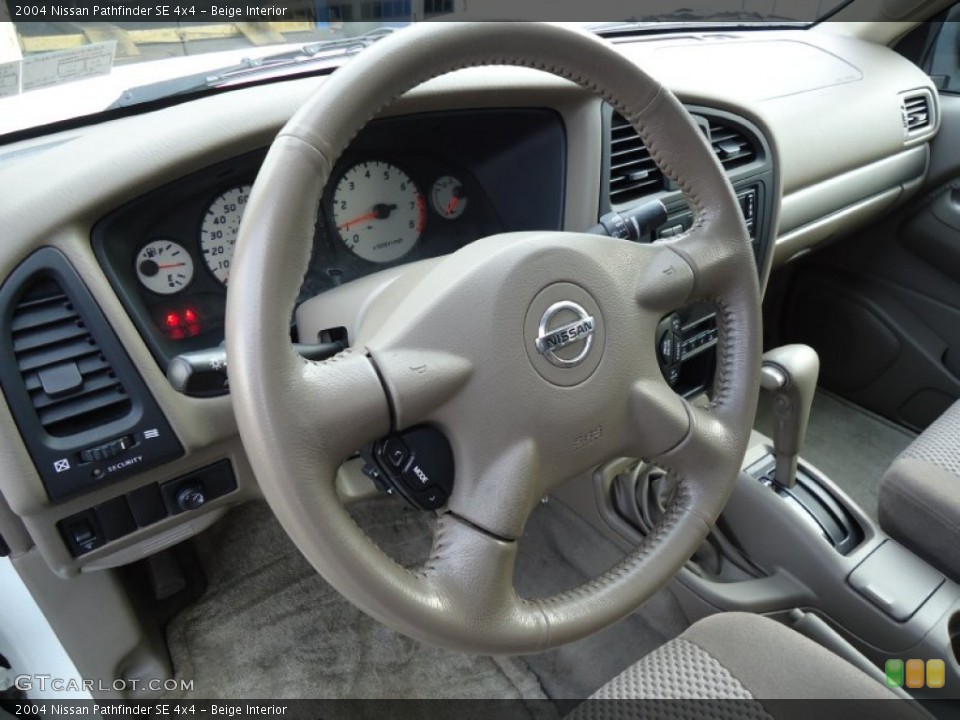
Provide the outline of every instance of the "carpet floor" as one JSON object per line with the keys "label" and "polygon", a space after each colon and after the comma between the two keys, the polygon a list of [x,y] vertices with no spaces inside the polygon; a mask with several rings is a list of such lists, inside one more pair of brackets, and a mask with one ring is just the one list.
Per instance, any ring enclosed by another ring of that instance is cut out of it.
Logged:
{"label": "carpet floor", "polygon": [[[915,437],[913,433],[831,394],[818,390],[814,399],[805,442],[801,457],[823,472],[855,500],[870,517],[876,519],[879,482],[886,469]],[[773,425],[769,398],[763,395],[759,406],[755,429],[771,438]]]}
{"label": "carpet floor", "polygon": [[[427,646],[388,629],[352,606],[320,578],[289,540],[264,502],[252,502],[236,509],[194,542],[209,583],[205,595],[167,624],[167,640],[178,678],[194,679],[194,690],[182,699],[305,698],[481,698],[537,700],[586,697],[620,671],[685,629],[686,621],[670,591],[662,590],[630,617],[595,637],[550,652],[524,658],[469,655]],[[516,583],[521,596],[536,597],[574,587],[617,562],[622,555],[594,529],[559,502],[549,502],[534,512],[520,546]],[[429,551],[432,523],[428,514],[414,511],[395,499],[383,497],[352,507],[357,522],[397,561],[412,567],[422,561]],[[542,703],[531,703],[531,716],[542,716]]]}

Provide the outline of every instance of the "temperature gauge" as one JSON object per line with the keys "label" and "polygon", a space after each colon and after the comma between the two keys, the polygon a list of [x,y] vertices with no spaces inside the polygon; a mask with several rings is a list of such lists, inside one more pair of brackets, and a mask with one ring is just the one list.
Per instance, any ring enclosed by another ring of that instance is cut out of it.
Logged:
{"label": "temperature gauge", "polygon": [[191,282],[194,272],[193,259],[183,246],[171,240],[160,239],[151,241],[140,250],[136,257],[135,264],[137,277],[143,286],[154,293],[165,295],[177,293]]}
{"label": "temperature gauge", "polygon": [[450,220],[460,217],[466,208],[467,198],[462,184],[457,178],[450,176],[443,176],[434,183],[431,193],[431,199],[433,208],[440,216]]}

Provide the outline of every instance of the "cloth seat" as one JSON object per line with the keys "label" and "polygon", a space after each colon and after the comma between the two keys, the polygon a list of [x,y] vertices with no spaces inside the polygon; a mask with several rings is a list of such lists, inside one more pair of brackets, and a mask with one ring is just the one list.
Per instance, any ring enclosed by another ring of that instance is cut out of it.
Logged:
{"label": "cloth seat", "polygon": [[[721,613],[697,622],[677,638],[656,649],[600,689],[570,714],[571,720],[627,720],[667,718],[678,719],[737,718],[764,720],[791,720],[815,716],[820,720],[857,717],[922,718],[930,717],[917,703],[899,698],[886,687],[830,651],[776,621],[748,613]],[[827,699],[843,703],[815,702]]]}
{"label": "cloth seat", "polygon": [[925,431],[912,442],[890,466],[881,481],[878,500],[878,518],[882,529],[899,542],[955,580],[960,580],[960,498],[960,402],[953,405]]}

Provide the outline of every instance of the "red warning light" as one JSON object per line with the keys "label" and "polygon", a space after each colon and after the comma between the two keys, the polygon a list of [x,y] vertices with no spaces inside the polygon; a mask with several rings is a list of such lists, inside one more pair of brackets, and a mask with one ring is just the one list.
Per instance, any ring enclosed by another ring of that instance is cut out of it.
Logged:
{"label": "red warning light", "polygon": [[193,307],[186,307],[181,309],[174,309],[166,310],[162,316],[162,325],[168,337],[173,340],[179,340],[200,335],[203,331],[200,315],[197,309]]}

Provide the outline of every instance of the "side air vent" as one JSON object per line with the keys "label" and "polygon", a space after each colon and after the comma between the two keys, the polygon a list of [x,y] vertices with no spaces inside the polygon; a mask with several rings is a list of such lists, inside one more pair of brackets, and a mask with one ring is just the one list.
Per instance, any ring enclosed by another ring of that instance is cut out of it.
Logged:
{"label": "side air vent", "polygon": [[52,247],[38,249],[10,273],[0,288],[0,386],[23,440],[51,500],[57,502],[181,457],[183,448],[89,289],[63,254]]}
{"label": "side air vent", "polygon": [[901,109],[905,134],[909,137],[928,129],[933,125],[932,104],[932,98],[928,92],[923,91],[901,96]]}
{"label": "side air vent", "polygon": [[751,139],[743,132],[723,122],[711,120],[709,126],[710,141],[718,158],[726,171],[754,162],[757,157],[757,151]]}
{"label": "side air vent", "polygon": [[611,122],[611,135],[609,185],[609,196],[611,204],[623,204],[664,189],[664,177],[638,135],[628,121],[619,114],[614,113]]}
{"label": "side air vent", "polygon": [[13,350],[21,376],[42,428],[53,437],[72,436],[111,422],[126,415],[131,410],[131,400],[71,301],[57,282],[50,278],[41,278],[28,287],[14,309],[11,324]]}

